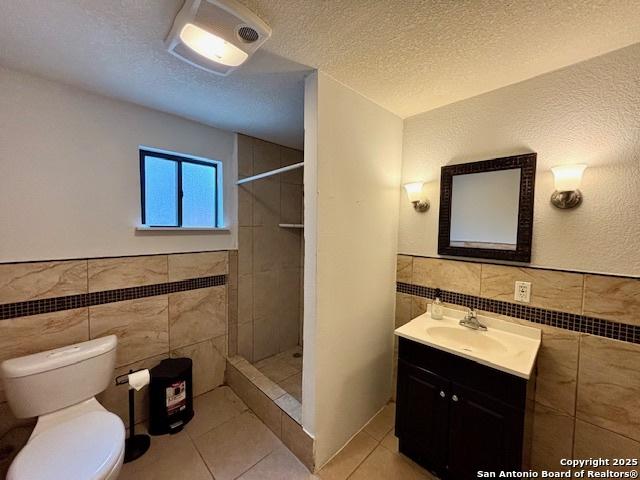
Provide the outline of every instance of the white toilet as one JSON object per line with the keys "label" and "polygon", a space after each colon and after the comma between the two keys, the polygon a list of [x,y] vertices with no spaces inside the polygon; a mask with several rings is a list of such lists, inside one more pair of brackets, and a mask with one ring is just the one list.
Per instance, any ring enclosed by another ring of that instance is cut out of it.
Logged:
{"label": "white toilet", "polygon": [[0,369],[7,399],[13,413],[19,418],[38,417],[37,424],[27,443],[14,460],[7,475],[7,480],[112,480],[118,477],[124,459],[125,433],[124,425],[119,417],[109,412],[95,399],[95,395],[105,390],[112,381],[115,363],[117,340],[115,334],[102,338],[57,349],[5,361],[0,365]]}

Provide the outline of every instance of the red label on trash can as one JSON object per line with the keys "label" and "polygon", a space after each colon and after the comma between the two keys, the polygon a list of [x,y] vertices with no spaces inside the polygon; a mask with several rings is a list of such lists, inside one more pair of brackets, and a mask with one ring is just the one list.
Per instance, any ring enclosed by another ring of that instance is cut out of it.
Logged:
{"label": "red label on trash can", "polygon": [[166,405],[168,416],[186,409],[186,381],[180,381],[172,384],[166,388]]}

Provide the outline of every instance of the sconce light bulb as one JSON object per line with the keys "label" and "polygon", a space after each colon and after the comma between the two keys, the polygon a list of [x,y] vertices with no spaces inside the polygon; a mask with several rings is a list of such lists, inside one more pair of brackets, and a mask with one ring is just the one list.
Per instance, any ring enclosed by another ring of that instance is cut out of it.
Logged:
{"label": "sconce light bulb", "polygon": [[428,201],[423,194],[423,190],[424,182],[412,182],[404,185],[409,201],[413,204],[415,210],[419,212],[424,212],[428,210],[430,205]]}
{"label": "sconce light bulb", "polygon": [[555,189],[556,189],[551,198],[551,203],[558,208],[563,209],[570,209],[579,206],[582,202],[582,195],[579,189],[584,171],[586,168],[586,164],[577,164],[575,165],[570,165],[556,166],[551,169],[554,175]]}
{"label": "sconce light bulb", "polygon": [[575,165],[570,165],[556,166],[551,169],[554,175],[555,187],[557,191],[572,191],[577,190],[580,186],[583,174],[586,168],[586,164],[577,164]]}

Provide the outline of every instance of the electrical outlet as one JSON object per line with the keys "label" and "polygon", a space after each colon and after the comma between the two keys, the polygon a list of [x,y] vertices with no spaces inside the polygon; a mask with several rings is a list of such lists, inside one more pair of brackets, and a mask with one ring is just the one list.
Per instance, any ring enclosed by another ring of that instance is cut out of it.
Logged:
{"label": "electrical outlet", "polygon": [[531,287],[531,282],[517,281],[515,283],[515,287],[514,300],[524,303],[530,303]]}

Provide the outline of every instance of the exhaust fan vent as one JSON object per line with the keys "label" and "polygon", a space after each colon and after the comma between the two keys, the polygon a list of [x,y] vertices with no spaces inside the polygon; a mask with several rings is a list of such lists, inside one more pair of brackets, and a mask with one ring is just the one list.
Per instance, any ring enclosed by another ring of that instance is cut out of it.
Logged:
{"label": "exhaust fan vent", "polygon": [[258,32],[254,29],[248,26],[241,26],[238,31],[238,37],[244,41],[248,43],[252,43],[258,40],[259,36]]}
{"label": "exhaust fan vent", "polygon": [[228,75],[248,59],[271,35],[270,27],[246,7],[234,0],[186,0],[182,8],[177,15],[165,43],[167,50],[180,59],[196,67],[221,75]]}

